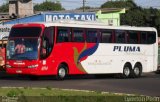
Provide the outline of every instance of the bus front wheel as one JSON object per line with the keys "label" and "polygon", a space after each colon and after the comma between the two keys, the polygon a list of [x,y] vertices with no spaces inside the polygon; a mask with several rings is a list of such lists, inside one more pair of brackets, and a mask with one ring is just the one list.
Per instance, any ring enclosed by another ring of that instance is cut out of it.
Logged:
{"label": "bus front wheel", "polygon": [[61,64],[60,65],[58,68],[56,79],[58,80],[62,80],[66,77],[67,73],[67,67],[65,65]]}

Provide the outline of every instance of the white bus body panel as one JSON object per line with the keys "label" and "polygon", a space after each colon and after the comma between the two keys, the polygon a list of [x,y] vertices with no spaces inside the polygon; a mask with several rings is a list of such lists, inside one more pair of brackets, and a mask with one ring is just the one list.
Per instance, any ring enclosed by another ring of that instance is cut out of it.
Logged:
{"label": "white bus body panel", "polygon": [[[96,51],[93,55],[89,56],[88,57],[87,59],[81,62],[83,67],[84,67],[87,73],[91,74],[108,73],[123,73],[123,68],[126,62],[127,62],[131,63],[133,69],[137,62],[140,62],[142,65],[142,71],[144,72],[148,72],[155,71],[157,68],[153,65],[156,65],[155,59],[154,59],[156,54],[155,53],[154,44],[147,45],[129,44],[106,44],[100,43]],[[125,47],[127,49],[127,47],[132,48],[132,50],[128,50],[124,51]]]}

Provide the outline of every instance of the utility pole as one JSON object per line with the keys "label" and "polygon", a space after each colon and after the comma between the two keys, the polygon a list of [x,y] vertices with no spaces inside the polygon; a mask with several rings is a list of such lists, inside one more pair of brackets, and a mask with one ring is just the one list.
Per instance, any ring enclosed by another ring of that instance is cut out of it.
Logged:
{"label": "utility pole", "polygon": [[83,13],[85,10],[85,4],[86,0],[83,0]]}

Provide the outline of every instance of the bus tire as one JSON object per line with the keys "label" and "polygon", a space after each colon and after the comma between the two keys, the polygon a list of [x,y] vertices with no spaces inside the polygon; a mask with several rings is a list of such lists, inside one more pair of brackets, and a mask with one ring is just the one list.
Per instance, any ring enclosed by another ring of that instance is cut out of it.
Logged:
{"label": "bus tire", "polygon": [[142,66],[140,64],[136,64],[134,67],[133,72],[133,77],[136,78],[140,77],[142,73]]}
{"label": "bus tire", "polygon": [[131,65],[129,64],[125,64],[123,69],[123,73],[122,77],[125,78],[129,78],[130,77],[132,73],[131,69]]}
{"label": "bus tire", "polygon": [[63,80],[67,75],[67,66],[63,64],[60,64],[58,68],[57,73],[56,79],[59,80]]}
{"label": "bus tire", "polygon": [[158,71],[155,71],[155,74],[160,74],[160,70],[156,70]]}

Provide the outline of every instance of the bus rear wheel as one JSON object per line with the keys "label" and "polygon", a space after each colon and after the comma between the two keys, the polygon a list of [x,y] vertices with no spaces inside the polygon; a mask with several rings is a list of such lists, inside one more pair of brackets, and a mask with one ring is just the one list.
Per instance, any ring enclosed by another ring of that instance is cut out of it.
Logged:
{"label": "bus rear wheel", "polygon": [[67,66],[63,65],[65,64],[60,64],[58,68],[56,79],[58,80],[62,80],[66,77],[67,73]]}
{"label": "bus rear wheel", "polygon": [[133,70],[133,77],[136,78],[140,77],[142,73],[142,69],[141,65],[135,65],[134,69]]}
{"label": "bus rear wheel", "polygon": [[128,64],[124,66],[123,71],[123,78],[129,78],[131,74],[131,69],[130,64],[129,66]]}

